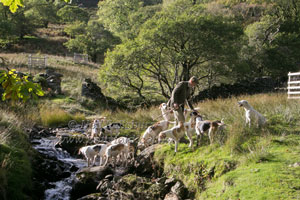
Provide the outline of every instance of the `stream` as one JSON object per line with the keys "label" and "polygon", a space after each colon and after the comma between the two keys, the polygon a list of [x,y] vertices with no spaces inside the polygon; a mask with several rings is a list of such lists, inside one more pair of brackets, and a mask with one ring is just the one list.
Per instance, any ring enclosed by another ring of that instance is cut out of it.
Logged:
{"label": "stream", "polygon": [[87,164],[85,160],[72,157],[68,152],[60,148],[56,148],[55,145],[58,140],[58,138],[54,136],[44,138],[32,140],[33,146],[36,150],[42,154],[48,156],[46,157],[54,158],[62,162],[67,167],[63,171],[68,177],[58,181],[54,182],[50,182],[51,188],[47,189],[44,194],[44,200],[70,200],[70,192],[72,188],[72,184],[75,179],[77,171],[87,166]]}
{"label": "stream", "polygon": [[80,146],[86,145],[86,141],[80,140],[74,140],[66,136],[73,130],[65,129],[48,130],[40,128],[34,128],[30,133],[31,142],[34,149],[39,152],[35,160],[34,169],[36,173],[34,178],[38,184],[40,199],[51,200],[66,200],[83,198],[96,200],[100,196],[107,199],[163,199],[167,194],[184,197],[193,196],[181,182],[173,178],[167,178],[164,174],[160,164],[155,162],[153,158],[155,150],[159,145],[152,145],[141,151],[132,159],[126,160],[126,163],[114,163],[113,168],[110,164],[107,167],[95,166],[88,169],[86,160],[77,158],[76,154]]}

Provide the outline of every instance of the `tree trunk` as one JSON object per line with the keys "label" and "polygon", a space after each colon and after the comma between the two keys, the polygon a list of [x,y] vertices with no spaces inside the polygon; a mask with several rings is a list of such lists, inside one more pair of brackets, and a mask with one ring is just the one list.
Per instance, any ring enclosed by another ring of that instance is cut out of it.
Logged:
{"label": "tree trunk", "polygon": [[183,63],[182,66],[183,69],[182,74],[180,79],[183,81],[188,81],[190,77],[190,69],[188,65],[186,64],[188,63]]}
{"label": "tree trunk", "polygon": [[97,54],[93,54],[92,56],[91,54],[91,61],[96,63],[97,61]]}

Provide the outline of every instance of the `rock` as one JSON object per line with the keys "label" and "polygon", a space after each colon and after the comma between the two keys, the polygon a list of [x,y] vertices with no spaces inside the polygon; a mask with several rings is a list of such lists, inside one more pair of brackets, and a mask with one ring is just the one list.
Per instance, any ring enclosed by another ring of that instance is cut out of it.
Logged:
{"label": "rock", "polygon": [[75,183],[74,181],[71,192],[71,199],[75,199],[80,198],[89,194],[98,192],[97,191],[97,189],[101,180],[109,174],[113,174],[109,167],[95,166],[97,167],[84,168],[78,172],[77,171]]}
{"label": "rock", "polygon": [[164,200],[180,200],[180,198],[174,193],[171,192],[169,193],[165,196]]}
{"label": "rock", "polygon": [[115,191],[124,198],[127,199],[161,199],[165,196],[168,191],[166,191],[163,184],[153,182],[151,178],[141,177],[134,174],[130,174],[123,176],[118,182],[113,184],[113,193],[115,193]]}
{"label": "rock", "polygon": [[89,144],[89,138],[88,138],[84,135],[78,135],[67,134],[63,134],[58,136],[59,140],[55,145],[56,148],[61,148],[65,150],[72,155],[77,155],[80,148]]}
{"label": "rock", "polygon": [[47,137],[52,136],[54,135],[49,128],[39,127],[41,126],[34,125],[33,127],[25,130],[28,133],[30,140],[37,139],[41,139],[43,137]]}
{"label": "rock", "polygon": [[76,200],[110,200],[105,197],[103,197],[102,198],[101,193],[93,193],[95,194],[90,194],[82,197]]}
{"label": "rock", "polygon": [[68,177],[70,176],[70,169],[71,165],[69,164],[64,163],[61,161],[57,160],[57,158],[42,154],[38,153],[34,156],[32,167],[33,167],[33,178],[37,188],[41,188],[38,190],[44,191],[46,188],[51,182],[55,182]]}
{"label": "rock", "polygon": [[42,87],[45,90],[50,91],[54,94],[62,94],[61,85],[61,79],[63,76],[62,74],[58,73],[55,72],[54,69],[50,68],[47,68],[45,73],[41,73],[36,75],[33,79],[34,81],[39,83]]}
{"label": "rock", "polygon": [[187,191],[184,185],[181,181],[177,181],[175,185],[171,188],[171,192],[172,192],[177,195],[180,196],[184,196]]}
{"label": "rock", "polygon": [[293,167],[299,167],[300,166],[300,162],[297,162],[293,164]]}
{"label": "rock", "polygon": [[153,156],[156,148],[160,146],[159,144],[155,144],[155,145],[150,146],[143,150],[136,158],[135,165],[134,163],[135,170],[134,168],[135,173],[139,174],[140,175],[152,176],[154,178],[159,177],[162,173],[163,169],[153,160]]}
{"label": "rock", "polygon": [[165,181],[165,185],[171,185],[169,184],[174,185],[176,183],[176,179],[174,178],[170,178]]}
{"label": "rock", "polygon": [[99,103],[103,106],[108,108],[114,110],[117,108],[124,108],[127,106],[121,105],[112,98],[110,97],[105,96],[102,92],[101,89],[96,83],[92,82],[90,78],[86,78],[82,84],[81,95],[86,97],[90,98]]}
{"label": "rock", "polygon": [[95,100],[99,100],[105,97],[102,92],[100,87],[96,84],[93,82],[92,82],[90,78],[86,78],[82,84],[82,86],[81,95],[84,96],[91,98]]}

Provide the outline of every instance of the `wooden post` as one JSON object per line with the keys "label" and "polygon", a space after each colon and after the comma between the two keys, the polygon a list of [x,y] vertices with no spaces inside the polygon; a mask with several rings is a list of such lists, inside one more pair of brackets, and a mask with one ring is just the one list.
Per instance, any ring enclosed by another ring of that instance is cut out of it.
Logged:
{"label": "wooden post", "polygon": [[288,99],[290,99],[290,86],[291,77],[290,73],[292,72],[289,72],[288,75]]}
{"label": "wooden post", "polygon": [[44,56],[44,66],[46,69],[47,65],[47,56]]}
{"label": "wooden post", "polygon": [[32,63],[32,54],[29,54],[28,61],[29,72],[31,75],[31,69],[32,65],[31,67]]}
{"label": "wooden post", "polygon": [[293,73],[289,72],[288,75],[289,76],[288,81],[288,89],[287,87],[288,93],[288,99],[300,99],[300,81],[299,76],[300,78],[300,72]]}

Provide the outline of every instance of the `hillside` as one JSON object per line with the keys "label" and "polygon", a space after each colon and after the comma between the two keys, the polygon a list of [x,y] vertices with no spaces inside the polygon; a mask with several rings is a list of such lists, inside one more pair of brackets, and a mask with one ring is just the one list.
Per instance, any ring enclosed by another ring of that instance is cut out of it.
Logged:
{"label": "hillside", "polygon": [[[63,1],[26,0],[23,7],[12,13],[0,3],[0,59],[0,70],[13,69],[29,75],[29,79],[43,84],[46,70],[53,70],[61,76],[61,93],[57,94],[49,87],[44,87],[45,95],[37,100],[29,99],[26,103],[19,101],[1,101],[0,109],[0,200],[21,199],[100,199],[168,199],[168,195],[174,195],[180,199],[210,200],[289,200],[300,199],[300,105],[298,100],[289,100],[285,91],[286,73],[299,70],[299,11],[300,5],[299,1],[213,0],[198,1],[182,0],[115,0],[97,1],[73,0],[71,6]],[[204,135],[200,146],[196,147],[196,134],[192,135],[195,150],[189,149],[186,135],[179,145],[178,152],[174,153],[174,144],[163,143],[151,146],[146,153],[140,148],[128,168],[115,168],[87,167],[84,157],[77,154],[80,147],[97,144],[97,140],[91,140],[88,136],[92,122],[95,118],[106,117],[103,126],[115,122],[123,124],[119,135],[139,140],[145,129],[163,118],[158,105],[167,101],[177,81],[188,79],[192,74],[198,76],[200,83],[194,92],[194,105],[205,120],[223,120],[227,127],[217,134],[214,143],[210,145],[208,136]],[[236,103],[242,99],[246,100],[268,120],[263,128],[245,126],[245,110]],[[82,96],[82,86],[88,78],[99,87],[92,96]],[[29,66],[28,56],[46,57],[47,67]],[[88,54],[89,62],[77,63],[73,61],[74,52]],[[268,90],[262,86],[258,79],[267,84]],[[71,127],[70,122],[75,123],[77,130]]]}
{"label": "hillside", "polygon": [[[200,146],[193,151],[184,143],[180,143],[178,153],[174,154],[174,145],[163,144],[155,151],[154,159],[162,169],[164,177],[180,179],[190,192],[194,195],[194,199],[254,199],[258,200],[289,199],[295,199],[299,197],[300,178],[299,169],[300,165],[299,156],[300,151],[299,147],[300,141],[299,130],[299,105],[297,100],[287,100],[285,93],[272,93],[249,96],[240,96],[236,98],[212,100],[197,104],[200,113],[208,119],[218,119],[223,118],[227,126],[224,132],[217,136],[214,144],[210,145],[206,135]],[[1,140],[1,162],[4,167],[0,172],[4,182],[0,182],[2,194],[8,194],[18,183],[8,177],[12,176],[19,177],[28,182],[26,186],[21,183],[16,190],[15,195],[24,195],[24,191],[32,191],[30,180],[31,169],[29,163],[34,155],[28,144],[22,126],[28,127],[32,123],[38,123],[45,113],[41,109],[38,116],[33,116],[33,107],[27,106],[17,110],[1,107],[1,125],[2,129]],[[134,122],[147,123],[161,114],[156,106],[149,109],[141,109],[134,113],[122,112],[101,112],[101,116],[105,116],[114,121],[121,121],[125,124]],[[237,105],[237,100],[246,99],[268,119],[268,125],[262,129],[253,127],[249,128],[244,126],[244,110]],[[122,135],[130,136],[143,134],[144,128],[138,129],[122,130]],[[10,163],[25,162],[27,167],[16,171],[4,163]],[[62,109],[75,104],[53,99],[52,104]],[[15,129],[9,128],[17,122],[21,122]],[[83,116],[87,117],[90,113],[86,112]],[[58,110],[51,110],[58,115]],[[27,198],[31,194],[25,192]],[[50,119],[56,116],[50,114]],[[62,116],[58,121],[63,122]],[[50,105],[49,99],[46,105]],[[45,100],[40,103],[45,104]]]}
{"label": "hillside", "polygon": [[[299,169],[300,138],[299,133],[299,105],[297,100],[287,100],[286,93],[271,93],[248,96],[242,96],[225,99],[207,100],[194,106],[200,108],[199,112],[209,119],[224,119],[227,126],[223,135],[218,136],[217,142],[210,146],[206,137],[199,148],[192,152],[186,144],[180,144],[178,153],[174,154],[174,146],[164,145],[156,151],[154,158],[160,165],[167,177],[174,177],[182,181],[190,191],[195,192],[195,199],[297,199],[299,195],[300,178]],[[80,96],[81,81],[85,78],[90,78],[97,83],[97,76],[98,66],[91,63],[87,65],[75,64],[68,58],[48,55],[50,67],[63,74],[62,83],[62,95],[40,99],[39,102],[27,104],[27,106],[19,106],[15,108],[8,109],[2,104],[2,113],[8,113],[1,116],[1,124],[5,125],[3,130],[7,130],[12,125],[19,121],[19,130],[8,131],[14,134],[22,130],[23,123],[28,124],[24,127],[30,127],[34,124],[53,127],[64,126],[73,118],[78,120],[102,115],[113,121],[121,121],[129,124],[133,121],[141,123],[154,123],[160,115],[159,109],[155,106],[148,109],[139,109],[135,112],[112,112],[98,106],[91,100]],[[250,128],[244,127],[244,110],[237,105],[237,101],[242,99],[247,100],[268,119],[268,125],[264,129]],[[8,61],[10,65],[21,71],[28,71],[26,54],[8,53],[0,55]],[[5,156],[15,148],[22,152],[24,147],[10,147],[11,142],[24,140],[4,137],[0,142],[6,146],[2,146],[2,164],[10,159]],[[123,130],[122,135],[141,135],[145,129],[141,128],[133,130]],[[44,73],[44,69],[36,67],[30,69],[32,74]],[[29,162],[28,157],[33,156],[32,152],[30,155],[22,155],[19,162]],[[15,183],[2,183],[2,188]],[[7,167],[7,171],[14,174],[20,172],[12,171]],[[7,177],[8,173],[2,170],[2,176]],[[28,181],[29,177],[22,177]],[[31,171],[30,167],[25,169]]]}

